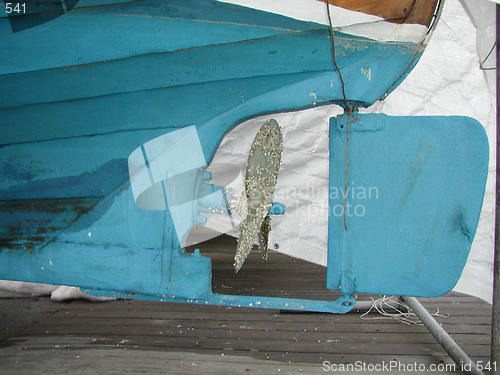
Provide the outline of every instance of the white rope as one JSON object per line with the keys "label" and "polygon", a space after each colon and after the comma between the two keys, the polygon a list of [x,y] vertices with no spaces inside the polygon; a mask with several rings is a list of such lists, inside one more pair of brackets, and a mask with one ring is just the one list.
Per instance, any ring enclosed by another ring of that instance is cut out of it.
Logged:
{"label": "white rope", "polygon": [[[369,310],[360,316],[362,320],[392,319],[410,325],[412,324],[423,325],[419,318],[405,302],[400,300],[397,296],[385,296],[378,299],[371,298],[372,304]],[[438,308],[436,308],[436,313],[432,314],[432,316],[446,318],[447,316],[440,314]],[[372,312],[376,312],[383,316],[367,316]]]}

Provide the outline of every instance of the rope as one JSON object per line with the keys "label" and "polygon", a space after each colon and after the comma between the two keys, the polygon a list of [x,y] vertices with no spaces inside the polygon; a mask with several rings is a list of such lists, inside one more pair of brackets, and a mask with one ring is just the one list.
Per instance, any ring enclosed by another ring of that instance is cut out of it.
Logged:
{"label": "rope", "polygon": [[[346,95],[345,88],[345,84],[343,79],[342,74],[339,68],[336,60],[335,47],[335,40],[334,33],[330,11],[330,5],[329,0],[326,0],[326,4],[329,26],[331,37],[332,55],[334,66],[339,75],[339,79],[341,83],[341,87],[343,98],[345,108],[344,109],[348,117],[346,137],[345,153],[346,167],[346,172],[345,187],[344,192],[346,192],[348,187],[349,177],[349,169],[348,148],[349,136],[350,132],[351,116],[353,109],[353,107],[349,105]],[[344,203],[343,218],[344,228],[346,232],[347,230],[346,214],[347,208],[347,195],[348,194],[344,193]]]}
{"label": "rope", "polygon": [[348,117],[346,136],[345,152],[346,170],[345,172],[346,174],[344,192],[344,201],[343,222],[345,231],[347,231],[346,213],[347,207],[347,198],[348,194],[347,193],[349,178],[349,166],[348,149],[349,139],[351,120],[351,113],[350,111],[347,113]]}
{"label": "rope", "polygon": [[[419,325],[423,325],[423,324],[418,317],[407,304],[395,296],[385,296],[375,300],[371,297],[372,305],[368,311],[360,316],[361,319],[366,320],[393,319],[409,325],[414,324]],[[438,308],[436,308],[436,313],[430,315],[445,318],[448,316],[440,314]],[[373,311],[378,313],[383,316],[375,317],[368,317],[367,315]]]}
{"label": "rope", "polygon": [[345,110],[349,113],[351,112],[352,108],[349,104],[346,97],[345,88],[345,83],[344,83],[342,75],[337,63],[336,59],[335,48],[335,40],[334,33],[330,11],[330,5],[329,0],[326,0],[327,13],[328,17],[329,27],[331,36],[332,54],[334,66],[338,73],[341,84],[341,86],[343,97],[345,108]]}

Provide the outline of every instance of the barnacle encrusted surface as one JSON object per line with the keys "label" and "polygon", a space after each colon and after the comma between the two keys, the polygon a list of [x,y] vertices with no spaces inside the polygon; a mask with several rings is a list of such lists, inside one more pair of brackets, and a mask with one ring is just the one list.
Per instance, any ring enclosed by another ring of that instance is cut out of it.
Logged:
{"label": "barnacle encrusted surface", "polygon": [[262,258],[267,259],[268,238],[270,229],[270,223],[269,210],[272,204],[274,190],[281,161],[281,154],[283,150],[283,139],[279,125],[274,119],[270,119],[262,125],[253,142],[248,158],[245,183],[245,189],[239,201],[239,212],[242,216],[242,221],[238,229],[238,242],[234,265],[236,273],[238,272],[252,248],[255,237],[259,234],[259,240]]}
{"label": "barnacle encrusted surface", "polygon": [[259,248],[261,253],[261,257],[264,262],[267,260],[268,256],[268,251],[269,233],[271,230],[271,218],[270,214],[267,214],[263,221],[258,235],[259,237]]}

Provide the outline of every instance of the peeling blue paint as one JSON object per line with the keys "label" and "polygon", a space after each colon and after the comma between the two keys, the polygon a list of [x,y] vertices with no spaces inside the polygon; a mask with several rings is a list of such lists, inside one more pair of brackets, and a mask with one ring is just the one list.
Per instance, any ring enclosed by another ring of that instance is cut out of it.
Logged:
{"label": "peeling blue paint", "polygon": [[468,225],[467,220],[465,220],[465,213],[462,207],[458,206],[450,221],[451,221],[452,231],[457,232],[455,233],[460,233],[466,237],[467,241],[472,244],[474,237],[474,232],[476,231],[471,231]]}

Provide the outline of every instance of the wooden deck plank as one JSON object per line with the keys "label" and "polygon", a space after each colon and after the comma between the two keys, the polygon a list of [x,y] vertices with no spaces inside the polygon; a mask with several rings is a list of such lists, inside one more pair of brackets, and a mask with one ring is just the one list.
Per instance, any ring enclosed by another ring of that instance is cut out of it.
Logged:
{"label": "wooden deck plank", "polygon": [[[263,314],[241,313],[234,307],[232,311],[210,312],[205,312],[201,309],[195,314],[190,315],[184,312],[174,312],[168,313],[169,319],[178,320],[192,320],[194,318],[207,321],[219,321],[231,318],[241,321],[254,322],[259,322],[268,321],[274,323],[287,322],[299,324],[305,323],[314,324],[334,324],[335,322],[350,323],[358,323],[362,320],[364,324],[368,324],[379,325],[380,319],[369,319],[362,319],[354,314],[344,315],[340,317],[328,314],[293,314],[293,320],[283,314],[277,313],[267,317]],[[68,317],[72,317],[87,316],[95,319],[108,318],[116,319],[123,318],[148,319],[161,319],[165,317],[166,312],[149,311],[76,311],[69,312],[69,310],[67,315],[65,311],[61,319]],[[466,324],[476,326],[490,325],[491,319],[484,317],[474,317],[474,321],[471,322],[470,316],[448,316],[444,318],[436,317],[437,321],[442,323],[447,326]]]}
{"label": "wooden deck plank", "polygon": [[[403,326],[403,323],[392,322],[394,323],[364,324],[361,321],[339,325],[335,325],[331,323],[321,324],[314,323],[286,322],[277,323],[275,322],[261,322],[257,321],[251,322],[244,320],[235,320],[220,319],[216,321],[201,321],[185,319],[181,320],[157,319],[148,319],[149,324],[143,322],[143,319],[134,319],[136,323],[127,322],[127,327],[146,327],[150,326],[161,327],[164,329],[186,326],[193,328],[222,329],[238,329],[243,326],[265,332],[269,331],[286,332],[316,331],[326,333],[332,332],[339,333],[345,332],[349,333],[362,332],[370,334],[374,334],[378,332],[389,333],[394,333],[403,332],[406,334],[425,332],[425,329],[420,326]],[[489,335],[489,326],[471,326],[464,324],[462,325],[455,325],[446,331],[451,334],[460,334]],[[122,321],[122,319],[108,318],[90,318],[74,324],[89,325],[89,324],[110,327],[112,321]],[[38,324],[48,328],[52,326],[65,326],[72,325],[74,321],[67,323],[54,316],[53,322],[45,325],[43,322]]]}
{"label": "wooden deck plank", "polygon": [[[105,326],[107,335],[136,337],[141,336],[173,337],[192,338],[212,338],[225,339],[244,338],[248,340],[259,340],[272,341],[278,337],[282,340],[287,340],[316,343],[320,341],[333,344],[344,343],[403,343],[408,338],[409,332],[393,332],[389,335],[385,332],[372,332],[369,336],[367,332],[337,331],[319,332],[315,335],[311,335],[306,332],[294,331],[252,329],[243,325],[231,327],[224,324],[220,326],[211,328],[186,326],[181,324],[172,326],[157,325],[153,326],[139,325],[141,326],[122,324],[121,320],[113,324],[93,324],[95,320],[86,321],[86,333],[82,334],[82,330],[77,324],[61,325],[38,325],[28,330],[19,337],[42,335],[45,337],[63,335],[84,336],[101,334]],[[451,335],[456,340],[464,341],[466,344],[487,345],[481,335],[460,333]],[[411,332],[412,343],[425,343],[432,342],[428,332]]]}
{"label": "wooden deck plank", "polygon": [[[452,361],[423,325],[408,325],[372,312],[363,317],[361,313],[355,312],[342,315],[321,313],[291,312],[269,309],[226,307],[129,300],[117,300],[101,304],[79,301],[61,305],[49,317],[31,326],[22,333],[0,343],[0,360],[3,374],[157,374],[219,374],[262,373],[309,374],[324,373],[323,362],[354,365],[357,361],[370,365],[386,363],[433,365],[453,365]],[[307,298],[330,300],[336,299],[340,293],[325,289],[325,268],[272,252],[267,264],[262,264],[258,252],[253,251],[238,275],[231,269],[236,240],[222,236],[197,246],[202,248],[202,254],[212,256],[214,291],[226,294],[237,294]],[[473,360],[488,361],[490,352],[491,306],[476,298],[453,292],[442,297],[431,299],[420,299],[431,313],[440,312],[436,318]],[[448,367],[428,374],[459,373]],[[378,299],[378,295],[357,295],[360,300]]]}
{"label": "wooden deck plank", "polygon": [[[325,373],[322,365],[303,363],[290,363],[286,361],[272,359],[272,355],[259,358],[239,355],[223,355],[217,352],[200,350],[196,353],[183,351],[155,352],[140,350],[128,350],[125,348],[112,350],[89,349],[76,355],[70,351],[57,349],[48,349],[44,352],[37,352],[26,350],[15,353],[15,358],[22,359],[15,364],[5,369],[4,375],[29,373],[30,369],[38,367],[40,363],[50,370],[50,374],[66,374],[70,373],[87,374],[127,374],[131,373],[166,374],[240,374],[245,373],[280,374],[316,374]],[[333,356],[327,361],[341,363],[343,359],[348,363],[354,359],[347,356],[343,358]],[[433,364],[424,357],[415,356],[410,360],[420,363]],[[372,357],[370,363],[383,363],[380,358]],[[401,358],[395,356],[393,361],[399,361],[403,364],[410,364],[414,362],[403,362]],[[432,374],[448,374],[454,372],[442,371],[440,372],[428,372]],[[51,358],[50,363],[45,358]],[[327,360],[320,357],[320,361]]]}

